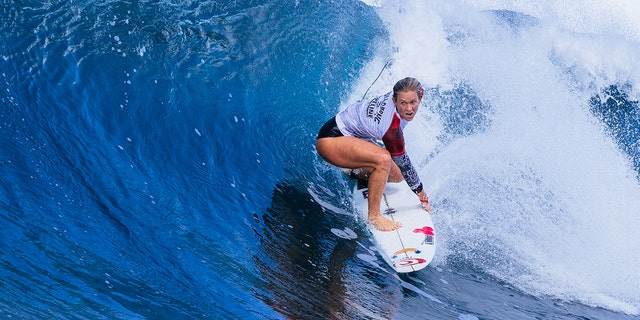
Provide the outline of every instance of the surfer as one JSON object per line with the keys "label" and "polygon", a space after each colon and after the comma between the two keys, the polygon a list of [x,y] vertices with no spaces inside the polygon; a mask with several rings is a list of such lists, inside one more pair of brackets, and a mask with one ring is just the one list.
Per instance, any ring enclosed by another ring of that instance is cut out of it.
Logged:
{"label": "surfer", "polygon": [[[399,81],[393,86],[393,91],[366,101],[362,101],[352,104],[325,123],[320,130],[316,142],[317,151],[324,160],[339,167],[351,169],[351,175],[368,180],[368,221],[377,229],[383,231],[395,230],[401,227],[400,223],[389,220],[382,215],[380,208],[383,192],[387,181],[398,182],[405,180],[413,192],[417,195],[425,210],[431,211],[428,198],[421,181],[405,150],[405,144],[402,130],[415,116],[424,93],[424,89],[418,80],[410,76]],[[374,140],[382,140],[384,148],[375,143]]]}

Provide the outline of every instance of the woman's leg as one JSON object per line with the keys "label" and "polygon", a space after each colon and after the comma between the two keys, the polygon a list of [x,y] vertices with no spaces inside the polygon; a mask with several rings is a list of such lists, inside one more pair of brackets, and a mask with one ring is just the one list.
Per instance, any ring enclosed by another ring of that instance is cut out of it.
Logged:
{"label": "woman's leg", "polygon": [[387,150],[372,143],[357,138],[345,136],[339,137],[321,138],[316,141],[316,148],[321,157],[330,163],[339,167],[355,169],[366,167],[371,168],[368,181],[368,220],[377,230],[388,231],[395,230],[401,227],[400,222],[394,222],[383,217],[380,208],[383,192],[390,173],[393,162]]}
{"label": "woman's leg", "polygon": [[[389,175],[387,182],[400,182],[405,180],[398,166],[393,162],[392,162]],[[353,174],[355,178],[364,180],[366,181],[373,170],[372,168],[368,167],[363,167],[355,169],[349,174]]]}

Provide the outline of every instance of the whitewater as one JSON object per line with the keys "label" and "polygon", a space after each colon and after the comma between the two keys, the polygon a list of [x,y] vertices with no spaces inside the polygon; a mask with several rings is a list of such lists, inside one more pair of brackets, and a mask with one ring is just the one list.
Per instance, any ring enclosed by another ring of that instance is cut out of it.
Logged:
{"label": "whitewater", "polygon": [[[0,63],[0,317],[18,319],[572,319],[640,319],[640,217],[640,21],[640,5],[633,1],[403,1],[363,0],[333,3],[253,1],[215,2],[171,1],[148,3],[78,1],[2,3]],[[428,191],[439,241],[435,259],[428,268],[409,275],[398,275],[379,257],[363,223],[353,212],[351,181],[338,169],[324,162],[314,150],[314,138],[323,122],[354,101],[389,91],[394,83],[405,75],[419,78],[427,91],[417,116],[405,129],[407,149]]]}
{"label": "whitewater", "polygon": [[[418,3],[372,2],[389,28],[389,38],[394,51],[384,53],[381,59],[393,59],[386,83],[405,74],[414,74],[436,90],[419,126],[412,126],[409,140],[415,150],[423,150],[421,174],[428,179],[436,205],[435,215],[444,245],[440,258],[463,257],[498,279],[532,295],[579,302],[637,315],[640,293],[634,285],[640,278],[634,270],[640,260],[638,235],[640,202],[640,187],[631,160],[638,153],[625,154],[589,108],[591,97],[605,95],[603,89],[611,85],[628,86],[628,96],[637,98],[639,24],[632,14],[640,12],[640,6],[631,2],[562,2],[538,2],[526,4],[512,2]],[[379,61],[371,64],[359,87],[346,101],[352,101],[372,80],[379,65]],[[461,88],[473,88],[473,99],[449,100],[443,97]],[[463,126],[475,121],[473,132]],[[460,108],[465,111],[442,112]]]}

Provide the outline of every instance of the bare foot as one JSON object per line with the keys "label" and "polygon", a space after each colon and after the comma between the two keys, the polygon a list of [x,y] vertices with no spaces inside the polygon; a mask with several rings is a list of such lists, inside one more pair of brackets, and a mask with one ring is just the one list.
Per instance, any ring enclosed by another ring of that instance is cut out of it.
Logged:
{"label": "bare foot", "polygon": [[424,210],[425,210],[429,213],[431,214],[431,207],[429,203],[428,202],[425,202],[421,203],[422,206]]}
{"label": "bare foot", "polygon": [[383,231],[391,231],[396,230],[402,227],[402,224],[399,222],[395,222],[388,219],[384,217],[381,214],[369,219],[369,221],[372,225],[372,226],[378,230]]}

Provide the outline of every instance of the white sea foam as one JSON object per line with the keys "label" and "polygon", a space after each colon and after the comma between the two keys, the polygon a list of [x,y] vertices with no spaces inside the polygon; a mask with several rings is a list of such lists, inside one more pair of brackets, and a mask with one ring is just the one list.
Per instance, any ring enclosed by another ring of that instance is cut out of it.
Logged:
{"label": "white sea foam", "polygon": [[[394,61],[371,90],[388,89],[399,77],[415,75],[427,86],[447,90],[462,82],[469,84],[480,99],[491,105],[490,128],[480,133],[441,143],[433,137],[443,133],[442,116],[423,108],[419,118],[407,128],[408,148],[431,194],[439,236],[439,255],[457,255],[467,258],[498,278],[531,294],[581,302],[631,314],[640,314],[640,274],[635,271],[640,257],[640,186],[629,161],[589,110],[588,99],[607,85],[628,83],[634,86],[630,96],[637,98],[640,75],[640,24],[637,20],[640,4],[628,1],[535,1],[455,1],[409,2],[385,1],[377,9],[388,28],[390,38],[389,51],[383,50],[364,72],[348,101],[356,99],[376,77],[385,60]],[[510,10],[518,14],[505,17],[493,10]]]}

